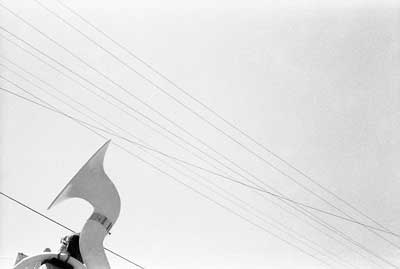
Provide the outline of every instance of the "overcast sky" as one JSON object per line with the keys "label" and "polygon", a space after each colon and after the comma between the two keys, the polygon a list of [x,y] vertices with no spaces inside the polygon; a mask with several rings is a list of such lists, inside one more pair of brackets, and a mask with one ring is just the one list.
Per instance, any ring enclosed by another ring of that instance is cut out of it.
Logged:
{"label": "overcast sky", "polygon": [[[400,9],[394,1],[295,1],[181,1],[74,1],[65,2],[72,8],[236,126],[352,205],[394,232],[400,233]],[[326,268],[325,262],[334,268],[397,268],[400,264],[400,238],[380,233],[386,241],[360,226],[317,213],[316,215],[360,244],[364,250],[293,210],[277,200],[199,170],[183,168],[173,161],[144,152],[123,140],[106,134],[108,138],[130,150],[258,226],[253,225],[203,197],[111,144],[105,160],[105,170],[120,192],[122,208],[120,217],[104,245],[149,269]],[[147,116],[165,129],[147,121],[89,84],[79,82],[122,109],[110,105],[1,37],[0,60],[1,75],[67,113],[100,126],[98,121],[131,140],[133,134],[158,150],[242,181],[259,179],[293,199],[337,214],[341,213],[306,191],[178,104],[56,18],[31,0],[7,0],[1,2],[136,96],[159,111],[165,118],[155,113],[109,81],[80,62],[0,7],[0,25],[61,62],[93,83]],[[71,120],[2,92],[0,96],[0,190],[78,231],[92,212],[84,201],[70,200],[46,212],[48,205],[83,164],[106,141]],[[134,58],[88,26],[54,0],[42,0],[44,4],[175,97],[251,150],[354,218],[370,225],[377,226],[300,175],[155,74]],[[0,268],[10,268],[18,251],[33,255],[48,247],[58,251],[60,238],[69,232],[0,196]],[[83,116],[15,74],[22,75],[74,107],[80,106],[59,94],[58,90],[102,115],[104,119]],[[112,268],[135,268],[127,263],[108,254]],[[0,86],[31,98],[27,93],[0,78]],[[50,88],[15,66],[12,61],[55,87]],[[178,135],[215,159],[210,159],[170,134]],[[227,192],[234,194],[254,210],[243,210]],[[313,258],[268,233],[273,233],[317,258]],[[291,235],[277,228],[278,222],[291,231]],[[232,200],[227,200],[217,194],[222,191]],[[10,35],[0,30],[1,35],[15,41]],[[66,70],[62,72],[79,80]]]}

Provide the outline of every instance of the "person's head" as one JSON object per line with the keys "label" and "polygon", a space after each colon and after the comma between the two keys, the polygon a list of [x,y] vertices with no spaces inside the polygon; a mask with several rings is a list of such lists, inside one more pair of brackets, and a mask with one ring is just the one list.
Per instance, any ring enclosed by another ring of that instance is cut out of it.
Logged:
{"label": "person's head", "polygon": [[83,260],[80,252],[79,243],[79,233],[63,237],[61,240],[62,246],[61,244],[60,252],[68,253],[70,256],[76,259],[82,263],[83,263]]}

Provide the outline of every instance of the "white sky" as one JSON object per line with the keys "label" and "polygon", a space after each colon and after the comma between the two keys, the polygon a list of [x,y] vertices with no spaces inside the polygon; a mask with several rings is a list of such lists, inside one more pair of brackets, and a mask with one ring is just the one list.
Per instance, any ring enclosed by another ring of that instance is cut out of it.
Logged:
{"label": "white sky", "polygon": [[[309,1],[253,1],[163,1],[74,1],[67,2],[73,8],[212,108],[313,178],[392,230],[400,232],[400,108],[399,75],[400,61],[399,8],[394,2],[352,1],[333,2]],[[322,264],[227,212],[112,145],[105,159],[106,171],[121,193],[122,207],[121,215],[104,245],[150,269],[173,268],[230,268],[323,268]],[[90,208],[82,201],[68,201],[46,213],[46,208],[60,190],[104,141],[72,121],[1,93],[0,190],[45,213],[78,231],[90,213]],[[225,155],[292,198],[334,212],[332,208],[304,191],[182,108],[41,8],[31,0],[9,0],[0,1],[147,102]],[[1,38],[1,55],[15,62],[164,152],[208,168],[212,168],[118,110],[108,105]],[[59,239],[69,233],[8,200],[0,198],[0,268],[8,268],[19,251],[32,255],[48,247],[57,250]],[[270,217],[280,221],[345,261],[361,268],[392,268],[348,243],[342,243],[356,250],[352,251],[247,190],[216,177],[203,174],[206,178],[238,196]],[[177,97],[250,148],[359,220],[373,224],[313,185],[160,79],[131,57],[93,31],[54,1],[44,0],[45,4]],[[81,74],[214,156],[214,154],[55,46],[0,7],[0,24],[55,57]],[[325,220],[396,266],[400,266],[399,250],[361,227],[321,215]],[[200,185],[166,167],[147,154],[142,154],[145,158],[238,212],[308,251],[313,252],[299,242],[222,199]],[[69,113],[77,114],[0,66],[3,75]],[[108,255],[113,268],[135,268],[123,261]],[[1,85],[16,92],[20,90],[1,80]],[[400,238],[385,236],[399,246]],[[139,152],[134,146],[124,143],[132,151]],[[333,268],[344,268],[342,264],[332,263]],[[0,59],[1,63],[13,69],[12,65]],[[330,259],[318,254],[320,258],[331,263]],[[357,252],[371,260],[362,258]]]}

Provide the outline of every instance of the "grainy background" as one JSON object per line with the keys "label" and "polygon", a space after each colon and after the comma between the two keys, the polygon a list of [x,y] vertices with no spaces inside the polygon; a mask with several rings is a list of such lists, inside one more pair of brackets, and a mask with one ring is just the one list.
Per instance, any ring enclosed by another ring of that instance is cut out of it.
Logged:
{"label": "grainy background", "polygon": [[[66,3],[196,97],[298,168],[393,231],[400,231],[400,97],[399,84],[400,56],[399,5],[394,1],[247,1],[182,1],[73,1]],[[104,244],[149,269],[212,268],[218,269],[251,268],[323,268],[324,265],[210,202],[117,148],[111,145],[105,161],[106,171],[119,189],[122,201],[121,216]],[[1,159],[0,190],[43,212],[76,230],[80,229],[91,209],[82,201],[68,201],[46,213],[45,209],[54,197],[97,148],[105,141],[74,122],[2,92],[0,96]],[[30,0],[0,1],[65,46],[214,148],[289,197],[325,210],[336,211],[300,188],[178,105]],[[124,128],[147,141],[153,147],[205,167],[209,167],[153,131],[87,92],[1,38],[1,55],[25,68]],[[9,268],[19,250],[33,256],[48,246],[57,251],[59,238],[69,233],[5,199],[0,198],[0,268]],[[297,217],[291,216],[248,190],[217,177],[201,173],[205,177],[249,203],[270,217],[282,222],[346,262],[361,268],[391,268],[387,264],[334,235],[342,244],[328,238]],[[199,113],[295,178],[360,221],[374,225],[284,165],[150,71],[139,62],[94,31],[55,1],[42,2]],[[60,49],[0,7],[0,25],[18,35],[173,131],[215,156],[212,152]],[[360,226],[327,216],[318,215],[378,255],[400,267],[399,250]],[[229,203],[202,186],[166,167],[148,154],[117,138],[108,136],[194,187],[293,243],[307,249],[292,238]],[[19,78],[4,67],[19,70],[1,58],[1,75],[70,114],[80,116],[68,107]],[[119,259],[110,256],[112,268],[135,268]],[[1,78],[2,87],[27,95]],[[345,267],[317,253],[334,268]],[[399,246],[399,238],[382,234]]]}

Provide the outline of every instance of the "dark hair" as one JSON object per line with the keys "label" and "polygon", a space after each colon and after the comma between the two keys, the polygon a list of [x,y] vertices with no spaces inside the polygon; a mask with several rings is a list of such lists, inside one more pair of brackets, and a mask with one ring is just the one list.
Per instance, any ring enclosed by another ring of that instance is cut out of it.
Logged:
{"label": "dark hair", "polygon": [[72,257],[76,259],[80,262],[83,263],[83,260],[80,252],[79,243],[79,233],[68,236],[65,236],[61,241],[62,245],[60,251],[62,252],[66,252]]}

